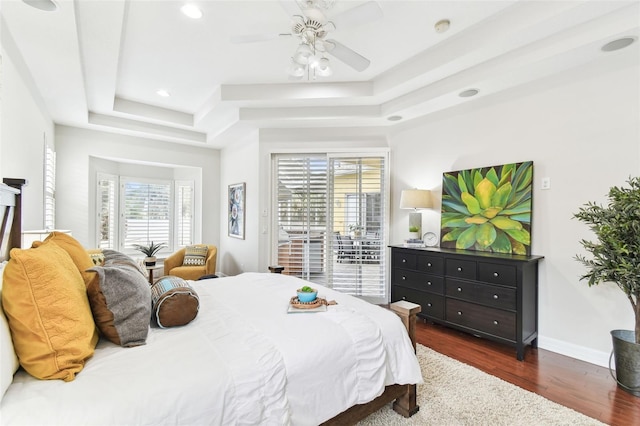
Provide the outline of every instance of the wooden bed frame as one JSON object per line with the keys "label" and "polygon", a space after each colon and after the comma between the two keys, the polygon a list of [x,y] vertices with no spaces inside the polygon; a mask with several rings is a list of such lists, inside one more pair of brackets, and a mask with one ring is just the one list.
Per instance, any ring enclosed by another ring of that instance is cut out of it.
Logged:
{"label": "wooden bed frame", "polygon": [[[21,219],[22,201],[22,188],[27,182],[23,179],[17,179],[5,178],[0,186],[0,212],[1,216],[0,241],[0,261],[8,260],[11,248],[19,248],[21,244],[22,223]],[[384,393],[369,403],[356,405],[350,408],[324,423],[322,425],[347,425],[354,424],[394,400],[393,409],[404,417],[410,417],[420,409],[417,404],[416,385],[391,385],[386,387]],[[404,301],[391,303],[390,309],[399,315],[409,334],[415,351],[416,346],[415,339],[415,325],[416,315],[421,309],[420,305]]]}

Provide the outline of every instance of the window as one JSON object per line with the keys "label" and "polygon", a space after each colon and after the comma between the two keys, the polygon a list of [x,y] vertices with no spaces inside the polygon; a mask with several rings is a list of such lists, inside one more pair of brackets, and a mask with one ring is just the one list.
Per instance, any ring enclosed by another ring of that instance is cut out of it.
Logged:
{"label": "window", "polygon": [[354,295],[363,297],[373,302],[386,303],[388,292],[386,285],[386,262],[384,254],[388,198],[387,194],[386,155],[352,156],[319,154],[315,155],[274,155],[274,192],[276,196],[276,226],[279,231],[277,239],[274,243],[278,264],[285,266],[284,272]]}
{"label": "window", "polygon": [[190,244],[193,239],[193,181],[163,181],[138,178],[129,178],[99,173],[97,181],[97,210],[98,214],[97,231],[98,247],[109,248],[127,252],[133,252],[135,244],[145,244],[152,241],[168,243],[170,250]]}
{"label": "window", "polygon": [[55,184],[56,162],[56,152],[47,144],[45,139],[44,148],[44,229],[55,229]]}

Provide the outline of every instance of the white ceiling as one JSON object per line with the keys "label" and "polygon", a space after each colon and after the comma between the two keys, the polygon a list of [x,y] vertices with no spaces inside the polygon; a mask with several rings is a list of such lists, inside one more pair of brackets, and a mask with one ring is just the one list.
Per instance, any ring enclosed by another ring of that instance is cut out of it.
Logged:
{"label": "white ceiling", "polygon": [[[534,83],[613,56],[637,63],[640,56],[640,1],[479,1],[378,1],[384,18],[352,28],[337,28],[328,35],[369,59],[372,64],[361,73],[330,57],[334,73],[331,77],[292,82],[284,71],[297,45],[294,37],[277,37],[268,41],[249,44],[231,43],[231,37],[250,34],[273,35],[290,31],[290,17],[284,10],[297,7],[292,2],[195,0],[205,14],[198,21],[187,18],[179,10],[186,1],[168,0],[55,0],[59,8],[53,12],[42,12],[18,0],[2,0],[2,45],[9,53],[18,51],[54,123],[92,128],[220,149],[256,130],[275,129],[283,135],[298,128],[313,128],[315,132],[341,132],[348,128],[384,134],[387,130],[491,96],[507,95],[517,89],[536,87]],[[636,42],[624,50],[606,53],[599,50],[604,43],[625,36],[636,37]],[[326,14],[330,18],[366,2],[338,0]],[[436,33],[433,25],[443,18],[452,22],[448,32]],[[471,88],[479,89],[477,97],[461,98],[459,92]],[[172,95],[166,99],[155,94],[158,89],[167,89]],[[398,114],[403,120],[392,122],[386,118]]]}

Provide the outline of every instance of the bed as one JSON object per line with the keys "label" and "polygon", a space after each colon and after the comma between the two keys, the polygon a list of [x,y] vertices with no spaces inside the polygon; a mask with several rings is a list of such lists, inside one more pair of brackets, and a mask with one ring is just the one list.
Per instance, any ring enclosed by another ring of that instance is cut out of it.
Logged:
{"label": "bed", "polygon": [[[190,282],[200,301],[197,317],[186,326],[161,329],[152,323],[145,344],[129,348],[120,347],[105,339],[100,339],[92,356],[72,381],[35,379],[21,368],[12,377],[0,404],[0,421],[4,424],[230,424],[309,425],[324,424],[351,424],[392,401],[394,410],[407,417],[417,412],[415,387],[422,379],[411,334],[417,308],[413,305],[400,303],[394,306],[396,313],[317,285],[319,296],[338,302],[321,313],[287,313],[288,300],[305,282],[292,276],[264,273],[246,273],[236,276]],[[20,191],[2,186],[0,193],[3,218],[1,256],[6,257],[9,249],[14,246],[20,223],[9,216],[19,217]],[[2,340],[2,357],[7,358],[7,342]]]}

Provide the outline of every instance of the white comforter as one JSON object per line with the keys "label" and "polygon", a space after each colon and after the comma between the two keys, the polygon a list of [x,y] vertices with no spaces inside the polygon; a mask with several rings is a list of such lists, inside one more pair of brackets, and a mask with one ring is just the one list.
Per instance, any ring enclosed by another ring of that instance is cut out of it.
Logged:
{"label": "white comforter", "polygon": [[146,345],[134,348],[121,348],[107,341],[100,341],[94,355],[73,382],[35,380],[20,369],[0,405],[1,424],[114,425],[135,424],[314,425],[331,418],[354,404],[366,403],[382,393],[385,385],[419,383],[423,380],[409,339],[399,319],[394,313],[352,297],[319,286],[319,296],[339,302],[322,313],[287,314],[288,301],[304,283],[299,279],[278,274],[245,273],[239,276],[192,282],[200,297],[200,311],[197,318],[187,326],[169,329],[152,328]]}

